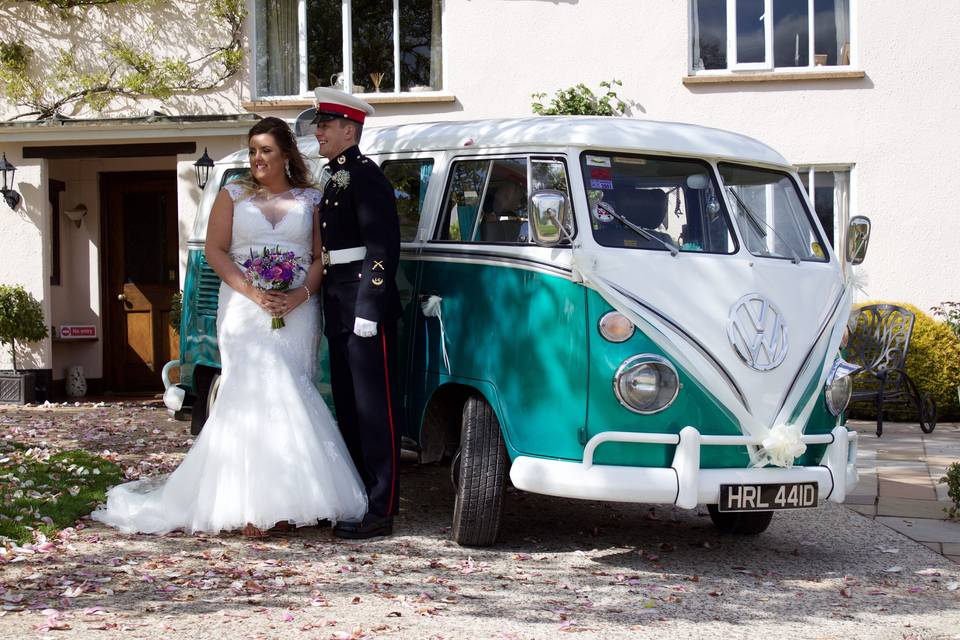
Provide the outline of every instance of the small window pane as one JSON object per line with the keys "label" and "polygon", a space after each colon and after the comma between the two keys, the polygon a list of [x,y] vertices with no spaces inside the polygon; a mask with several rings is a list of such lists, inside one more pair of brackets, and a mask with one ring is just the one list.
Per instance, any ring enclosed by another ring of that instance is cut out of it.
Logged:
{"label": "small window pane", "polygon": [[[554,190],[559,191],[566,195],[568,208],[572,206],[572,200],[570,194],[565,163],[559,160],[542,159],[534,158],[531,162],[531,173],[530,196],[541,190]],[[572,211],[568,214],[566,221],[570,224],[565,224],[568,232],[572,237],[575,233],[574,218]],[[526,242],[530,240],[530,235],[528,227],[524,232],[524,237],[522,241]],[[570,240],[564,239],[563,243],[568,244]]]}
{"label": "small window pane", "polygon": [[351,0],[353,70],[353,92],[375,92],[375,85],[382,91],[394,92],[394,45],[393,22],[393,3],[388,0]]}
{"label": "small window pane", "polygon": [[445,202],[445,212],[436,239],[460,241],[471,236],[475,227],[490,164],[490,161],[461,161],[454,165],[449,188]]}
{"label": "small window pane", "polygon": [[737,59],[737,63],[761,63],[765,61],[764,0],[736,0]]}
{"label": "small window pane", "polygon": [[481,215],[474,241],[490,243],[526,243],[529,239],[527,220],[527,159],[500,159],[493,161],[486,191],[481,207]]}
{"label": "small window pane", "polygon": [[706,69],[725,69],[727,65],[727,4],[726,0],[700,0],[696,3],[697,15],[696,14],[698,38],[694,43],[694,49],[693,62],[695,70]]}
{"label": "small window pane", "polygon": [[341,0],[307,0],[307,7],[308,90],[320,86],[333,86],[337,79],[334,75],[343,72],[342,5]]}
{"label": "small window pane", "polygon": [[850,61],[849,0],[814,0],[814,45],[817,64],[830,65],[848,65]]}
{"label": "small window pane", "polygon": [[442,90],[442,0],[400,0],[400,37],[401,91]]}
{"label": "small window pane", "polygon": [[256,0],[256,21],[257,43],[256,62],[258,95],[277,96],[296,95],[300,93],[299,78],[299,55],[298,4],[296,0]]}
{"label": "small window pane", "polygon": [[776,0],[773,5],[774,19],[774,59],[776,67],[793,67],[809,65],[809,33],[808,0]]}
{"label": "small window pane", "polygon": [[433,159],[416,160],[388,161],[383,163],[382,170],[393,186],[396,199],[398,216],[400,221],[401,241],[415,241],[420,219],[423,212],[423,206],[433,166]]}

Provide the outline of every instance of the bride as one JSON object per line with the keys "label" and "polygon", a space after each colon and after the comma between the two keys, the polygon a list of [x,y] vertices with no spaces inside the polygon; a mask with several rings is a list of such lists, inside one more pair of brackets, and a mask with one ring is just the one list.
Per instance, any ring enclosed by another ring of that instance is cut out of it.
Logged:
{"label": "bride", "polygon": [[[223,370],[218,397],[200,434],[178,468],[169,476],[136,481],[112,488],[107,495],[107,503],[92,514],[93,518],[127,532],[162,533],[174,530],[216,532],[241,528],[245,536],[260,537],[267,529],[315,524],[320,520],[360,520],[366,511],[366,492],[330,412],[313,383],[319,333],[316,295],[322,276],[321,260],[311,261],[321,250],[316,208],[322,194],[314,189],[290,128],[282,119],[268,117],[255,124],[248,133],[251,178],[229,184],[219,193],[210,215],[205,250],[206,259],[222,279],[216,329]],[[239,265],[253,253],[276,249],[294,252],[304,267],[286,292],[264,291],[253,286]],[[283,317],[286,326],[272,330],[270,317]]]}

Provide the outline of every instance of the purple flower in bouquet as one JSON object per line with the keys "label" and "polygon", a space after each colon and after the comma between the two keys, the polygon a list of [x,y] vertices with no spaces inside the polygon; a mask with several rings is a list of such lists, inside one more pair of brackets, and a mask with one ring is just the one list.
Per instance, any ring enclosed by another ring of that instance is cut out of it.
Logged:
{"label": "purple flower in bouquet", "polygon": [[[290,288],[298,272],[305,271],[295,253],[291,251],[281,251],[278,246],[273,249],[264,247],[261,254],[257,255],[251,249],[250,258],[242,263],[247,279],[257,288],[268,291],[284,291]],[[274,330],[286,326],[282,317],[273,317],[271,326]]]}

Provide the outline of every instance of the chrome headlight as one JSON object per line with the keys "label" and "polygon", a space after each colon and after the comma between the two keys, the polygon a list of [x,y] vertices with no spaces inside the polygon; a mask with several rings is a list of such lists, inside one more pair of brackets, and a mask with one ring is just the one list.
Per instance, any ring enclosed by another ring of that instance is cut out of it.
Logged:
{"label": "chrome headlight", "polygon": [[621,404],[631,411],[641,414],[653,414],[670,406],[677,396],[680,387],[679,378],[676,370],[670,362],[660,356],[645,354],[631,357],[622,363],[614,376],[614,391]]}
{"label": "chrome headlight", "polygon": [[853,390],[852,374],[860,368],[839,358],[835,362],[827,379],[824,390],[826,405],[832,415],[837,416],[845,410],[850,401]]}
{"label": "chrome headlight", "polygon": [[620,343],[624,342],[634,335],[635,328],[632,322],[624,315],[616,311],[610,311],[602,316],[599,321],[598,325],[600,333],[606,340],[616,343]]}

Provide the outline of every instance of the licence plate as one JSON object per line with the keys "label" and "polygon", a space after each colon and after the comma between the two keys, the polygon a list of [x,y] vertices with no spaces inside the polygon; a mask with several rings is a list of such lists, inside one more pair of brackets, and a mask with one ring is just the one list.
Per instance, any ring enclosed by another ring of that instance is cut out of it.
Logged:
{"label": "licence plate", "polygon": [[766,484],[726,484],[720,486],[720,496],[718,510],[724,512],[765,511],[816,507],[818,502],[818,482],[805,482],[803,483]]}

